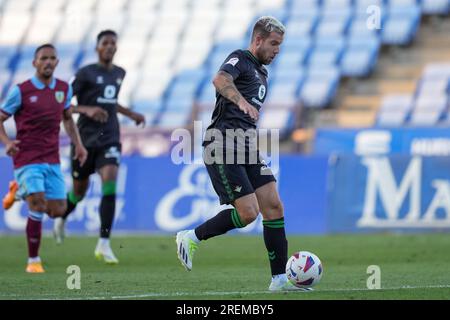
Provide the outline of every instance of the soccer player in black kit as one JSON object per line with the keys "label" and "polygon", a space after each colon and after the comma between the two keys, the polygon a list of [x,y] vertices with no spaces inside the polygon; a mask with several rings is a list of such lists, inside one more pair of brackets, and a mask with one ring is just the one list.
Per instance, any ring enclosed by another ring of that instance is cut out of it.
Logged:
{"label": "soccer player in black kit", "polygon": [[89,176],[98,171],[102,181],[102,197],[99,209],[100,213],[100,237],[95,250],[95,256],[109,264],[115,264],[119,262],[110,248],[110,236],[114,218],[116,198],[116,183],[121,154],[120,131],[117,113],[121,113],[134,121],[136,125],[145,124],[144,116],[121,106],[118,102],[118,95],[126,73],[124,69],[113,64],[113,59],[117,49],[117,34],[111,30],[106,30],[98,33],[96,49],[98,56],[98,62],[81,68],[76,74],[72,83],[73,95],[77,97],[78,105],[74,107],[74,112],[80,114],[77,124],[83,144],[88,149],[88,158],[83,166],[76,160],[72,160],[72,167],[73,189],[67,196],[68,208],[63,218],[57,219],[54,225],[54,234],[57,242],[61,244],[64,234],[65,220],[85,195],[89,185]]}
{"label": "soccer player in black kit", "polygon": [[[279,52],[285,31],[284,25],[275,18],[266,16],[258,19],[253,28],[251,43],[248,50],[236,50],[227,57],[213,81],[216,91],[216,103],[212,118],[212,122],[206,133],[204,143],[204,160],[214,188],[220,199],[221,204],[231,204],[235,208],[222,210],[215,216],[192,230],[185,230],[178,232],[176,237],[178,258],[189,272],[192,268],[192,259],[199,242],[225,233],[233,229],[244,227],[255,220],[261,211],[263,217],[264,241],[268,252],[272,277],[269,291],[301,290],[288,281],[285,271],[287,260],[288,245],[285,233],[283,208],[276,186],[276,179],[260,157],[256,149],[256,161],[249,161],[252,154],[249,143],[233,145],[233,150],[228,147],[228,132],[240,129],[244,131],[255,130],[259,111],[266,97],[268,72],[264,66],[270,64]],[[231,152],[234,162],[219,160],[214,150],[217,144],[222,145],[225,154]],[[240,162],[235,159],[242,151],[245,155],[245,163]],[[223,139],[217,139],[217,130],[219,135]],[[210,161],[209,154],[213,157],[214,161]],[[208,134],[214,129],[216,134]]]}

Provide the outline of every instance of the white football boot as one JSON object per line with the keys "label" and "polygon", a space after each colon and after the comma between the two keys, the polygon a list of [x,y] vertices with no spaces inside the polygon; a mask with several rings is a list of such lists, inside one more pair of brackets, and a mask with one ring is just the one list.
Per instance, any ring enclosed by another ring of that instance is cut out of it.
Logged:
{"label": "white football boot", "polygon": [[187,271],[192,271],[192,262],[194,253],[198,247],[198,243],[190,237],[191,230],[185,230],[177,233],[176,237],[177,251],[178,258],[183,266],[185,267]]}
{"label": "white football boot", "polygon": [[96,258],[99,260],[103,260],[105,263],[110,264],[117,264],[120,262],[119,261],[114,254],[110,246],[109,239],[99,239],[94,253]]}
{"label": "white football boot", "polygon": [[297,291],[304,292],[313,291],[313,289],[311,288],[301,288],[296,286],[290,281],[287,278],[283,277],[277,277],[273,278],[269,287],[269,291],[273,292],[292,291]]}

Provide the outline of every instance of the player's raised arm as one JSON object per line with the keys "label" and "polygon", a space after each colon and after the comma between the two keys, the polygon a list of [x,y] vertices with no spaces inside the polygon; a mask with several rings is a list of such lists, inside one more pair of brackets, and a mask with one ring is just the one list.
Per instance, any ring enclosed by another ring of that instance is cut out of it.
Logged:
{"label": "player's raised arm", "polygon": [[249,114],[252,119],[257,120],[259,113],[257,109],[247,102],[235,86],[233,76],[225,71],[220,70],[216,75],[213,80],[213,84],[218,92],[224,97],[232,102],[238,106],[240,110],[244,112],[245,114]]}
{"label": "player's raised arm", "polygon": [[139,113],[133,111],[129,109],[122,106],[123,105],[118,104],[117,107],[117,112],[120,113],[129,118],[135,122],[136,126],[142,125],[144,128],[146,123],[145,120],[145,116]]}

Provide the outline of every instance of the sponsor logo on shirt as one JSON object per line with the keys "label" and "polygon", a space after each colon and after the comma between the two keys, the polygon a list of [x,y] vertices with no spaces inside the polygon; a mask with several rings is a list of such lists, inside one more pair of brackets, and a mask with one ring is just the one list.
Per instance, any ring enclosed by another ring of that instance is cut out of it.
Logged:
{"label": "sponsor logo on shirt", "polygon": [[104,97],[98,97],[97,100],[98,103],[107,104],[117,104],[117,101],[116,96],[117,90],[115,86],[113,85],[107,85],[104,90]]}
{"label": "sponsor logo on shirt", "polygon": [[38,99],[38,97],[36,96],[31,96],[29,99],[31,103],[36,103]]}
{"label": "sponsor logo on shirt", "polygon": [[254,97],[253,96],[251,101],[256,104],[260,106],[261,108],[262,106],[262,102],[258,100]]}

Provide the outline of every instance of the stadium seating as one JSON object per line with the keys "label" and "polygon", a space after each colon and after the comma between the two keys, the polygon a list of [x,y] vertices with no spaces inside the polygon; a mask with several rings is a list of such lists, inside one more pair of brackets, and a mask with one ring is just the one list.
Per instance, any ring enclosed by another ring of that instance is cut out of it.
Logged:
{"label": "stadium seating", "polygon": [[412,106],[412,97],[409,95],[389,95],[384,97],[383,97],[377,120],[378,126],[398,126],[403,125],[407,117],[411,110]]}
{"label": "stadium seating", "polygon": [[[68,80],[80,66],[96,61],[95,36],[102,29],[115,29],[119,34],[120,39],[116,62],[127,70],[127,77],[123,85],[120,101],[145,114],[150,125],[166,128],[185,126],[197,118],[208,122],[214,105],[215,94],[211,81],[223,61],[232,50],[247,47],[252,24],[258,16],[268,14],[276,16],[286,24],[287,30],[281,53],[270,68],[270,84],[266,106],[268,110],[261,115],[260,126],[269,128],[278,127],[284,130],[293,129],[296,111],[299,107],[324,108],[331,104],[342,77],[367,77],[375,69],[381,45],[406,45],[412,42],[419,26],[422,14],[448,14],[450,6],[449,0],[177,0],[76,0],[0,0],[0,100],[4,98],[11,85],[29,77],[32,70],[31,62],[33,49],[40,43],[53,42],[58,48],[61,61],[56,73],[58,77]],[[428,109],[428,99],[416,99],[411,107],[404,99],[392,119],[381,107],[379,120],[394,124],[406,120],[406,104],[415,110],[408,119],[417,124],[420,109]],[[443,99],[427,118],[436,120],[446,107]],[[420,88],[433,87],[426,81]],[[368,16],[375,25],[369,27]],[[376,12],[380,14],[379,22],[375,17]],[[386,107],[393,102],[387,98]],[[446,86],[443,79],[438,86]]]}
{"label": "stadium seating", "polygon": [[415,93],[411,96],[405,95],[398,95],[384,97],[377,119],[377,126],[402,126],[406,125],[413,126],[426,126],[447,125],[450,123],[448,115],[448,109],[450,105],[450,63],[433,63],[426,66],[420,79],[417,81]]}

